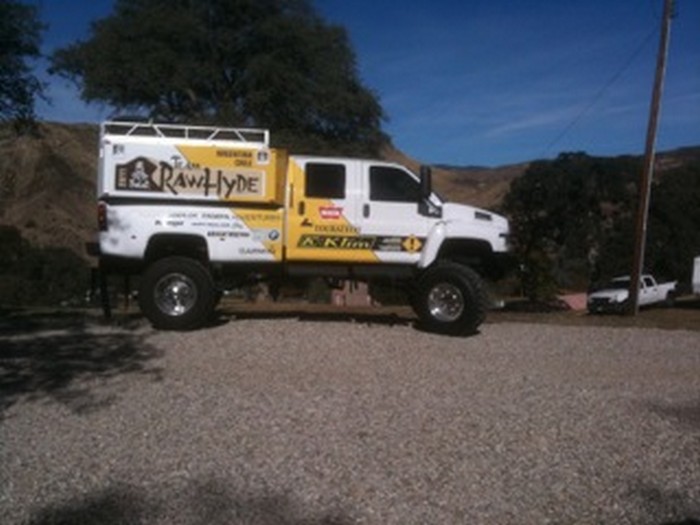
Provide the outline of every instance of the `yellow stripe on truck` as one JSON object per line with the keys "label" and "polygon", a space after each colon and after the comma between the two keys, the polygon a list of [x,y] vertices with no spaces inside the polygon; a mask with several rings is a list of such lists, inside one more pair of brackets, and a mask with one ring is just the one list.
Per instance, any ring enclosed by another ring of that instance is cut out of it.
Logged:
{"label": "yellow stripe on truck", "polygon": [[[372,243],[362,237],[357,226],[353,225],[343,213],[343,209],[330,199],[305,198],[305,174],[298,164],[290,161],[289,172],[290,190],[292,201],[288,212],[287,253],[288,259],[296,261],[314,261],[374,263],[380,260],[372,249]],[[298,212],[299,201],[304,201],[304,212],[302,216]]]}

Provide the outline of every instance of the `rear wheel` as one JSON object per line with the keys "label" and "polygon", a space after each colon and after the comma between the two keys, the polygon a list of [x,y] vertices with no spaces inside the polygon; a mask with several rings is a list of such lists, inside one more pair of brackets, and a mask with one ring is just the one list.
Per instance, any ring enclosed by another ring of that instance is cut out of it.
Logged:
{"label": "rear wheel", "polygon": [[216,294],[211,275],[200,262],[186,257],[167,257],[152,264],[143,275],[139,292],[139,301],[142,312],[156,328],[168,330],[185,330],[200,327],[209,319],[215,306]]}
{"label": "rear wheel", "polygon": [[672,292],[668,292],[665,298],[664,302],[664,306],[668,308],[671,308],[675,306],[676,297],[675,293],[671,291]]}
{"label": "rear wheel", "polygon": [[467,267],[452,262],[443,262],[428,270],[424,276],[419,280],[416,293],[413,299],[412,304],[423,325],[429,330],[440,333],[455,335],[465,335],[475,333],[479,325],[484,321],[488,305],[488,297],[481,279],[474,271]]}

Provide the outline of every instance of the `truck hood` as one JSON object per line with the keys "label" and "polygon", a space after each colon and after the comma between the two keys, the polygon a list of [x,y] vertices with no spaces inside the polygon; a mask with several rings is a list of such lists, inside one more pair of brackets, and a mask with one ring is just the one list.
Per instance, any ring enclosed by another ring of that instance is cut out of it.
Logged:
{"label": "truck hood", "polygon": [[443,203],[443,220],[448,221],[462,221],[466,222],[477,221],[485,226],[490,225],[495,228],[508,230],[508,222],[506,218],[490,211],[468,205],[452,203]]}
{"label": "truck hood", "polygon": [[462,238],[471,239],[480,239],[489,243],[493,252],[507,252],[509,248],[509,224],[506,218],[486,210],[462,204],[442,203],[442,216],[438,224],[444,225],[447,236],[454,239]]}
{"label": "truck hood", "polygon": [[599,299],[597,300],[604,299],[608,301],[608,302],[621,303],[625,301],[628,297],[629,291],[625,289],[604,289],[595,292],[591,294],[589,294],[588,299],[589,301]]}

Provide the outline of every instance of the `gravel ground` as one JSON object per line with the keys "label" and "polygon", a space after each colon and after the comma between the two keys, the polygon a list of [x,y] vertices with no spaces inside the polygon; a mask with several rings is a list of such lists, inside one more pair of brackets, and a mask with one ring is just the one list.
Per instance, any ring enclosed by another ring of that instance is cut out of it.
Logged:
{"label": "gravel ground", "polygon": [[192,333],[158,333],[136,319],[111,328],[74,317],[40,325],[31,320],[0,324],[0,521],[5,524],[251,524],[270,525],[570,523],[585,524],[700,524],[700,333],[631,328],[560,326],[508,322],[484,325],[479,335],[464,339],[421,333],[405,323],[379,317],[375,322],[352,322],[333,319],[238,319]]}

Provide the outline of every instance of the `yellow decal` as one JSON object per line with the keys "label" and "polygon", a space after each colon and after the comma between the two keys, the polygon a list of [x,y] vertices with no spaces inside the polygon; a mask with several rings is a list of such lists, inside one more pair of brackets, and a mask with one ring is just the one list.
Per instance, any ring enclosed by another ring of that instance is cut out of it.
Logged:
{"label": "yellow decal", "polygon": [[403,249],[407,252],[411,253],[415,253],[420,251],[422,247],[422,243],[421,240],[414,236],[409,236],[403,240],[402,245]]}
{"label": "yellow decal", "polygon": [[[193,166],[225,167],[230,168],[236,167],[245,168],[258,168],[260,165],[257,160],[258,153],[267,150],[236,148],[225,148],[213,146],[193,146],[181,145],[177,148],[189,164]],[[264,165],[269,164],[269,156],[266,155]]]}
{"label": "yellow decal", "polygon": [[362,237],[357,226],[351,223],[345,215],[345,210],[342,204],[326,198],[306,198],[305,177],[304,170],[297,163],[289,162],[288,191],[291,198],[288,214],[287,259],[295,261],[327,261],[338,262],[371,263],[379,260],[373,249],[375,241],[368,237]]}

